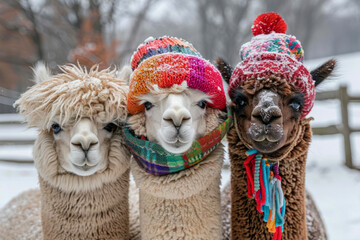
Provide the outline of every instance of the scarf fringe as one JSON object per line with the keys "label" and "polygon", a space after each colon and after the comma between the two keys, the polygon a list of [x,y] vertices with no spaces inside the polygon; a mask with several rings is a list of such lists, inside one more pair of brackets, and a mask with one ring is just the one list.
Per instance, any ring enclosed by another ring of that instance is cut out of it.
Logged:
{"label": "scarf fringe", "polygon": [[248,197],[250,198],[254,197],[257,209],[260,213],[264,213],[264,221],[270,233],[274,233],[273,240],[281,240],[281,237],[285,220],[284,221],[286,207],[284,194],[281,187],[281,178],[279,174],[279,167],[278,163],[272,164],[265,158],[255,149],[251,149],[246,152],[247,157],[244,163],[247,176],[247,183]]}

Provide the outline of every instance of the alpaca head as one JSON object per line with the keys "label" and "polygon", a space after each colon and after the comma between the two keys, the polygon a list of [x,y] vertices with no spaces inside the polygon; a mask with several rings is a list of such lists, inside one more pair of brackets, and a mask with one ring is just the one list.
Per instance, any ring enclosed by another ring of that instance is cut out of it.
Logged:
{"label": "alpaca head", "polygon": [[135,126],[137,120],[137,116],[131,116],[129,120],[130,124],[137,134],[146,135],[148,139],[161,145],[168,151],[174,153],[181,153],[187,151],[191,146],[194,140],[203,136],[210,130],[214,129],[220,122],[219,116],[224,115],[221,111],[207,107],[207,103],[211,102],[210,96],[203,92],[198,90],[188,88],[186,81],[179,85],[166,89],[155,88],[149,93],[138,97],[145,106],[145,113],[139,113],[144,119],[143,129]]}
{"label": "alpaca head", "polygon": [[[280,15],[274,12],[260,14],[255,20],[251,28],[253,35],[252,39],[241,46],[240,53],[241,60],[232,73],[229,82],[229,93],[232,103],[232,107],[238,120],[237,127],[239,137],[247,146],[267,154],[275,152],[285,146],[290,146],[297,141],[301,127],[306,122],[301,122],[312,109],[315,99],[315,87],[331,74],[336,64],[335,60],[330,60],[317,69],[310,73],[303,64],[304,52],[300,42],[295,36],[285,34],[287,29],[286,23]],[[229,67],[218,63],[224,78],[229,78]]]}
{"label": "alpaca head", "polygon": [[[29,126],[39,129],[40,133],[34,148],[34,158],[35,164],[41,176],[55,185],[67,184],[63,178],[70,177],[86,177],[94,179],[98,176],[111,170],[121,172],[127,169],[126,165],[121,159],[129,155],[122,144],[122,137],[120,129],[127,117],[126,100],[127,89],[126,82],[116,77],[115,70],[111,71],[107,69],[101,71],[95,66],[88,71],[74,65],[60,66],[61,74],[53,75],[40,63],[34,70],[36,84],[23,94],[15,104],[21,114],[25,116]],[[125,168],[121,170],[114,168],[121,165]],[[114,158],[114,151],[120,155]]]}
{"label": "alpaca head", "polygon": [[[207,109],[212,109],[216,112],[226,109],[226,100],[221,75],[214,65],[202,58],[200,54],[189,42],[177,38],[164,36],[159,38],[149,38],[138,47],[131,60],[131,65],[134,70],[130,79],[127,105],[130,115],[129,123],[137,136],[146,135],[148,139],[161,145],[168,151],[174,153],[181,153],[187,151],[196,139],[206,134],[207,127],[206,120]],[[218,125],[214,124],[213,129]]]}
{"label": "alpaca head", "polygon": [[[262,79],[260,83],[258,79],[249,79],[241,86],[233,88],[230,93],[231,101],[231,107],[237,119],[236,124],[242,139],[249,146],[258,150],[263,153],[269,154],[274,152],[291,143],[295,138],[302,117],[305,99],[301,90],[286,80],[278,76],[273,75],[265,79]],[[311,72],[312,78],[315,82],[316,87],[326,78],[331,74],[336,64],[335,60],[330,60]],[[231,67],[219,59],[218,64],[219,68],[222,73],[224,78],[228,81],[230,80],[228,72]]]}
{"label": "alpaca head", "polygon": [[107,167],[108,154],[110,146],[110,141],[114,132],[117,127],[114,122],[106,123],[96,122],[89,118],[82,118],[72,124],[66,123],[61,126],[55,121],[52,125],[52,131],[54,139],[56,152],[61,166],[65,171],[73,173],[80,176],[88,176],[101,171]]}

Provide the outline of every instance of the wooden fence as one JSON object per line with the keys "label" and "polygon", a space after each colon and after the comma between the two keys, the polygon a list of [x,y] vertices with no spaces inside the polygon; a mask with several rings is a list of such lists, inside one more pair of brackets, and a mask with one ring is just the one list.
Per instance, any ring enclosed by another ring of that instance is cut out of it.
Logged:
{"label": "wooden fence", "polygon": [[18,99],[20,95],[21,94],[15,91],[0,87],[0,113],[8,113],[10,112],[14,113],[15,111],[12,106],[16,99]]}
{"label": "wooden fence", "polygon": [[[352,160],[352,151],[351,138],[350,140],[351,133],[360,132],[360,128],[353,128],[349,126],[349,120],[348,107],[349,103],[360,103],[360,96],[349,96],[347,92],[347,86],[341,86],[338,90],[334,91],[330,91],[317,93],[316,101],[332,100],[336,99],[340,101],[341,105],[341,123],[335,125],[331,125],[323,127],[319,127],[313,128],[313,135],[325,135],[342,134],[344,142],[345,165],[352,169],[356,169],[360,170],[360,168],[355,167]],[[24,139],[20,137],[15,139],[0,139],[0,146],[9,145],[32,145],[35,139],[30,138]],[[23,124],[23,120],[20,115],[11,114],[10,117],[6,118],[3,120],[0,119],[0,125],[8,124],[15,124],[19,125]],[[2,159],[0,157],[0,161],[12,162],[21,163],[31,163],[31,161],[18,159],[13,161],[14,160]]]}
{"label": "wooden fence", "polygon": [[351,133],[360,132],[360,128],[352,128],[349,124],[349,114],[348,109],[349,103],[360,103],[360,96],[349,96],[347,90],[347,86],[340,86],[339,90],[334,91],[330,91],[317,93],[316,97],[316,101],[332,100],[336,99],[340,101],[341,115],[341,123],[334,125],[330,125],[325,127],[321,127],[313,128],[313,135],[327,135],[340,134],[343,136],[344,144],[344,153],[345,165],[350,168],[360,170],[360,168],[354,166],[352,159],[352,156]]}

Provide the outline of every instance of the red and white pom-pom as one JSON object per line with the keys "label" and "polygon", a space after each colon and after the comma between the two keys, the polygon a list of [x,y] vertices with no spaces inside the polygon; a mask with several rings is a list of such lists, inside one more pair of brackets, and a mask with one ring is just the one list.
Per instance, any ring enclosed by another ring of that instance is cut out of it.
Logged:
{"label": "red and white pom-pom", "polygon": [[273,12],[268,12],[270,13],[265,13],[258,16],[255,20],[251,29],[254,36],[261,34],[269,34],[272,32],[281,33],[285,33],[287,28],[287,25],[283,18],[277,13]]}

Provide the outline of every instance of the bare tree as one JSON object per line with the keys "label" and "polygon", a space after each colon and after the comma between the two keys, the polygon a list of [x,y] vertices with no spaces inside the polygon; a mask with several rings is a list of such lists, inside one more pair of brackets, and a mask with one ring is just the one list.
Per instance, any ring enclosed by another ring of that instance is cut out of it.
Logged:
{"label": "bare tree", "polygon": [[154,5],[157,1],[158,0],[148,0],[139,8],[138,12],[132,13],[131,13],[133,20],[133,22],[129,30],[129,34],[128,34],[124,43],[122,44],[121,49],[119,55],[122,60],[131,53],[136,46],[134,46],[134,42],[143,23],[146,19],[146,16],[148,12]]}
{"label": "bare tree", "polygon": [[251,0],[244,0],[240,1],[232,0],[227,1],[217,0],[199,0],[197,7],[201,29],[201,33],[203,48],[203,52],[204,56],[210,59],[213,59],[220,56],[231,62],[237,61],[238,51],[241,44],[249,35],[250,31],[250,24],[247,17],[251,4]]}
{"label": "bare tree", "polygon": [[[6,29],[12,32],[18,32],[24,34],[31,38],[34,44],[36,50],[37,58],[42,61],[44,58],[43,40],[39,28],[39,23],[37,17],[36,18],[37,13],[33,9],[31,3],[27,0],[22,1],[16,0],[17,1],[9,0],[3,0],[3,4],[6,4],[7,6],[3,5],[3,15],[10,11],[16,11],[26,19],[22,21],[25,22],[31,23],[27,25],[21,23],[17,24],[12,24],[14,23],[9,22],[5,19],[0,19],[0,25]],[[17,56],[15,57],[9,56],[0,60],[7,61],[14,64],[28,64],[32,62],[26,59],[22,59]],[[38,8],[42,9],[43,5]]]}

